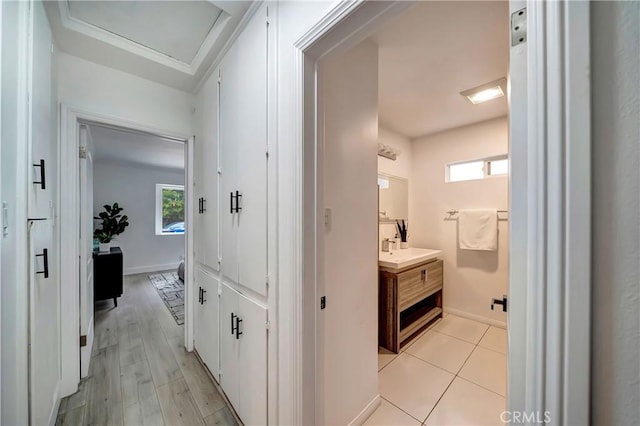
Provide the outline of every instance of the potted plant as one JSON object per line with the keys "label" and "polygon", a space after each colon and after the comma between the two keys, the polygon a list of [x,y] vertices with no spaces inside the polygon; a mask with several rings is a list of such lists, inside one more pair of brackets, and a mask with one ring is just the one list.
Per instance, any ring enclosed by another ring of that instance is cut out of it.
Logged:
{"label": "potted plant", "polygon": [[120,207],[116,201],[112,206],[107,204],[103,206],[105,211],[99,213],[99,217],[94,217],[95,220],[102,220],[101,227],[94,230],[94,236],[100,243],[99,252],[110,252],[111,242],[116,236],[121,234],[129,224],[127,215],[122,215],[123,208]]}

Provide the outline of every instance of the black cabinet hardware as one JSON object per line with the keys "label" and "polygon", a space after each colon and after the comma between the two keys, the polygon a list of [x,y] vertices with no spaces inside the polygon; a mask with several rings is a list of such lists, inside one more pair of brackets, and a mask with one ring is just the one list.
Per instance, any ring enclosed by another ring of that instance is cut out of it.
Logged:
{"label": "black cabinet hardware", "polygon": [[[239,213],[242,209],[240,206],[240,199],[242,195],[239,191],[235,190],[235,196],[233,192],[230,193],[230,214],[237,213]],[[234,198],[235,200],[235,208],[234,205]]]}
{"label": "black cabinet hardware", "polygon": [[236,203],[235,212],[238,213],[242,210],[242,207],[240,207],[240,198],[242,198],[242,194],[238,191],[236,189],[235,193],[236,191],[235,199],[236,197]]}
{"label": "black cabinet hardware", "polygon": [[235,324],[234,326],[235,319],[236,317],[234,313],[231,313],[231,333],[232,335],[235,334]]}
{"label": "black cabinet hardware", "polygon": [[41,254],[37,254],[34,256],[39,257],[43,257],[44,265],[44,267],[42,271],[37,271],[36,274],[43,274],[45,279],[49,277],[48,256],[48,249],[43,249],[43,253]]}
{"label": "black cabinet hardware", "polygon": [[33,184],[37,184],[41,185],[41,189],[46,189],[45,160],[41,159],[39,164],[33,164],[34,167],[36,167],[40,168],[40,181],[34,181]]}
{"label": "black cabinet hardware", "polygon": [[236,323],[235,330],[236,340],[238,340],[243,333],[243,332],[240,331],[240,324],[241,324],[243,320],[237,316],[236,317]]}
{"label": "black cabinet hardware", "polygon": [[201,289],[201,304],[204,304],[207,300],[204,298],[207,291],[203,289]]}
{"label": "black cabinet hardware", "polygon": [[206,198],[205,200],[202,196],[200,199],[199,197],[199,208],[198,213],[200,214],[204,214],[202,213],[206,212]]}
{"label": "black cabinet hardware", "polygon": [[203,298],[202,291],[203,291],[202,287],[199,287],[199,297],[198,301],[201,305],[202,303],[202,296]]}
{"label": "black cabinet hardware", "polygon": [[490,305],[491,310],[494,310],[494,305],[500,305],[502,306],[502,310],[503,312],[507,312],[508,297],[504,294],[502,299],[497,299],[493,298],[492,300],[491,307]]}

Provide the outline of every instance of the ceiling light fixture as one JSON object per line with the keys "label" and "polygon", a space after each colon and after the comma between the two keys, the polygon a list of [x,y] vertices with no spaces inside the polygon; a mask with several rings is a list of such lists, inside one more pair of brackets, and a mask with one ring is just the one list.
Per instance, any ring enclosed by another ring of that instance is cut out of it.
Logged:
{"label": "ceiling light fixture", "polygon": [[497,80],[460,92],[461,95],[467,97],[470,102],[474,104],[479,104],[494,99],[504,96],[503,86],[506,86],[506,78],[502,78]]}

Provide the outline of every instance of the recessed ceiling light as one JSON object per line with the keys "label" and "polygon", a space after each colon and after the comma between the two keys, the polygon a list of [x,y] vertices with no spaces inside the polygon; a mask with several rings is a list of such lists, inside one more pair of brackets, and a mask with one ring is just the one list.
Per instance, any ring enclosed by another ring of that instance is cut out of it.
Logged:
{"label": "recessed ceiling light", "polygon": [[470,102],[474,104],[478,104],[504,96],[504,92],[502,87],[506,85],[506,78],[502,78],[482,85],[477,87],[460,92],[461,95],[467,97]]}

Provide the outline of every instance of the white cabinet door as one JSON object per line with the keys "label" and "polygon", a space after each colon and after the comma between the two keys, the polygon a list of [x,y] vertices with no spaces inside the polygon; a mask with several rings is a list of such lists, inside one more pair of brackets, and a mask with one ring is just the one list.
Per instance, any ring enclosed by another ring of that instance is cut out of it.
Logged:
{"label": "white cabinet door", "polygon": [[205,342],[207,338],[207,334],[208,330],[206,326],[205,313],[204,305],[200,302],[203,289],[205,285],[205,280],[204,273],[201,268],[196,267],[194,270],[194,286],[195,290],[194,295],[194,345],[200,356],[203,360],[206,358],[206,354],[207,348]]}
{"label": "white cabinet door", "polygon": [[[205,221],[200,210],[200,201],[204,196],[206,183],[204,177],[203,167],[204,157],[203,150],[204,146],[202,129],[196,133],[194,148],[194,177],[195,183],[194,192],[195,196],[193,201],[194,221],[194,229],[188,231],[193,231],[192,233],[194,244],[195,261],[201,264],[205,264],[205,255],[204,244],[205,236],[204,227]],[[203,117],[199,117],[199,121],[203,122]]]}
{"label": "white cabinet door", "polygon": [[[196,154],[195,158],[198,172],[196,182],[197,188],[196,213],[202,208],[202,212],[197,214],[198,224],[196,234],[197,241],[196,252],[197,261],[216,271],[219,271],[219,238],[218,221],[219,211],[218,207],[219,179],[217,171],[219,162],[218,154],[219,144],[218,124],[219,120],[219,87],[217,78],[213,77],[207,81],[198,99],[198,112],[200,125],[196,140]],[[214,76],[219,73],[216,69]]]}
{"label": "white cabinet door", "polygon": [[220,384],[231,404],[237,409],[239,406],[239,383],[238,379],[239,357],[239,337],[235,333],[238,312],[239,294],[234,290],[223,283],[220,301]]}
{"label": "white cabinet door", "polygon": [[220,142],[220,167],[221,171],[220,180],[220,219],[221,271],[223,276],[233,282],[238,282],[238,248],[237,243],[238,221],[238,215],[235,211],[238,201],[236,194],[238,190],[238,143],[239,127],[246,124],[244,120],[240,121],[241,113],[238,102],[240,83],[238,79],[238,49],[235,45],[225,56],[220,68],[221,80],[219,92]]}
{"label": "white cabinet door", "polygon": [[32,71],[29,85],[30,99],[30,157],[33,161],[29,166],[29,201],[28,206],[30,218],[43,218],[51,216],[49,202],[54,198],[52,190],[55,184],[54,151],[57,142],[56,125],[57,114],[52,101],[52,37],[42,4],[34,1],[33,8],[33,22],[31,66]]}
{"label": "white cabinet door", "polygon": [[59,362],[58,319],[59,289],[56,282],[53,267],[52,251],[53,231],[51,220],[30,221],[29,234],[30,278],[30,340],[31,417],[32,424],[47,424],[55,402],[54,397],[59,378],[57,366]]}
{"label": "white cabinet door", "polygon": [[267,309],[255,303],[244,296],[239,295],[238,315],[241,320],[239,346],[239,366],[238,377],[240,397],[237,412],[244,424],[249,425],[263,425],[267,423],[267,376],[268,372],[267,355]]}
{"label": "white cabinet door", "polygon": [[218,289],[219,287],[219,280],[205,272],[203,274],[203,291],[201,301],[201,306],[203,307],[202,330],[200,347],[204,348],[204,356],[200,355],[214,377],[218,378],[219,368],[219,295]]}
{"label": "white cabinet door", "polygon": [[238,230],[239,273],[238,281],[241,285],[263,295],[267,295],[267,202],[268,198],[267,149],[267,107],[268,103],[267,94],[268,70],[267,54],[268,49],[266,5],[254,16],[237,40],[238,58],[237,78],[243,83],[238,91],[237,100],[243,122],[238,128],[238,136],[236,145],[238,153],[238,187],[242,196],[240,204],[242,209],[238,214],[239,225]]}

